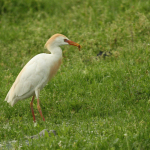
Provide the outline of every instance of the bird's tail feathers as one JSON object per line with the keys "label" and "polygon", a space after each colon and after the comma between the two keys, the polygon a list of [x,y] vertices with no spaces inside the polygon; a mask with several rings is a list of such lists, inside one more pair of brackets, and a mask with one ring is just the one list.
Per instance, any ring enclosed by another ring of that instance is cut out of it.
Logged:
{"label": "bird's tail feathers", "polygon": [[10,91],[9,91],[5,99],[5,101],[6,101],[13,107],[15,103],[15,99],[10,95]]}

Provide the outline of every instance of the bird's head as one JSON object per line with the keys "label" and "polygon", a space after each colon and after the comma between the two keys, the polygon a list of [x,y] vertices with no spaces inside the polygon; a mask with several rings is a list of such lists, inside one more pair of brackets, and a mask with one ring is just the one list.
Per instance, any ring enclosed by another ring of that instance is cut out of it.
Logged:
{"label": "bird's head", "polygon": [[46,48],[49,50],[51,47],[57,47],[63,45],[73,45],[78,47],[80,51],[81,46],[77,43],[74,42],[70,40],[65,36],[61,34],[56,34],[54,35],[46,42],[45,47]]}

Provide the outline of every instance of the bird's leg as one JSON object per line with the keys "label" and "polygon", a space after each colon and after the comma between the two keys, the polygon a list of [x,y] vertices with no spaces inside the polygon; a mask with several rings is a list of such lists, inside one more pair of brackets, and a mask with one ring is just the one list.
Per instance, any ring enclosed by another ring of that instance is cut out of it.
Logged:
{"label": "bird's leg", "polygon": [[40,114],[43,119],[44,122],[45,120],[45,119],[42,113],[40,105],[39,98],[37,100],[37,107]]}
{"label": "bird's leg", "polygon": [[30,105],[32,114],[33,116],[33,120],[35,123],[35,117],[33,107],[33,103],[35,96],[35,94],[32,98]]}

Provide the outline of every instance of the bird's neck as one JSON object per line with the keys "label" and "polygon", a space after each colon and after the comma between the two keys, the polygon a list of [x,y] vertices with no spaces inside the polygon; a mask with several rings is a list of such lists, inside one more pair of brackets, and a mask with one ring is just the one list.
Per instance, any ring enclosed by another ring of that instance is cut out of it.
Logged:
{"label": "bird's neck", "polygon": [[61,48],[57,46],[58,47],[54,46],[56,47],[49,47],[49,49],[48,50],[52,53],[50,54],[54,54],[57,55],[62,56],[62,49]]}

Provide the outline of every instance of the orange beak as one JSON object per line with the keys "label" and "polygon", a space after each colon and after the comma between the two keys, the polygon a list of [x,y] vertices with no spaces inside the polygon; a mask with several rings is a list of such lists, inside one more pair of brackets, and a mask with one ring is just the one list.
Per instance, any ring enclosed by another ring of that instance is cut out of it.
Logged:
{"label": "orange beak", "polygon": [[66,38],[65,43],[66,41],[69,45],[73,45],[78,47],[78,48],[80,52],[81,45],[79,45],[79,44],[74,42],[70,40],[67,40]]}

